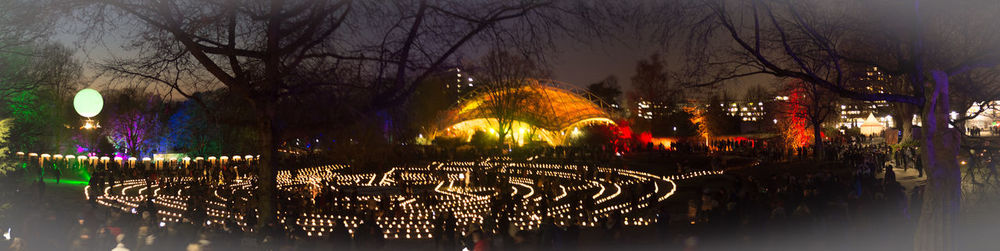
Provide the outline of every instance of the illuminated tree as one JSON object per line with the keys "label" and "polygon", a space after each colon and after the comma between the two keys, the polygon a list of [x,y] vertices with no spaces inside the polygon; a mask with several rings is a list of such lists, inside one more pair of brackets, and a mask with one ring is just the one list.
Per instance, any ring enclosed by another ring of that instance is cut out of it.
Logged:
{"label": "illuminated tree", "polygon": [[168,144],[173,148],[193,156],[210,156],[223,154],[222,149],[222,138],[220,134],[218,125],[212,118],[208,117],[204,110],[193,101],[189,100],[182,103],[177,111],[169,117],[164,134],[167,143],[161,143],[162,146]]}
{"label": "illuminated tree", "polygon": [[[6,119],[0,120],[0,177],[5,178],[12,177],[13,175],[8,176],[7,174],[16,170],[18,162],[11,158],[7,140],[10,136],[10,130],[14,119]],[[0,196],[0,222],[7,222],[8,209],[11,207],[10,199],[15,197],[12,193],[19,192],[12,189],[3,189],[0,193],[4,196]],[[4,183],[13,183],[6,179]]]}
{"label": "illuminated tree", "polygon": [[70,97],[78,84],[82,69],[81,64],[72,58],[73,52],[65,47],[57,44],[43,44],[22,47],[20,52],[0,53],[0,103],[4,104],[0,112],[15,119],[11,129],[14,136],[8,140],[13,148],[25,151],[36,151],[43,152],[68,150],[60,143],[67,143],[64,139],[69,138],[71,127],[75,126],[79,117],[73,113],[70,107]]}
{"label": "illuminated tree", "polygon": [[160,141],[160,132],[161,128],[159,112],[162,108],[160,100],[155,96],[132,89],[117,90],[108,96],[108,102],[103,130],[108,139],[119,152],[127,156],[138,157],[149,157],[153,149]]}
{"label": "illuminated tree", "polygon": [[818,113],[811,107],[816,103],[810,100],[813,100],[814,95],[807,95],[808,91],[807,86],[798,81],[791,81],[787,88],[788,100],[781,101],[781,109],[775,112],[779,113],[781,118],[778,121],[781,134],[785,144],[786,148],[791,149],[808,146],[812,143],[816,142],[816,135],[823,135],[816,128],[813,116]]}
{"label": "illuminated tree", "polygon": [[818,86],[805,83],[799,80],[792,79],[785,88],[789,99],[781,101],[784,108],[777,111],[784,118],[782,122],[787,146],[794,147],[813,146],[813,157],[820,160],[823,154],[822,127],[824,122],[835,113],[838,96],[830,93]]}
{"label": "illuminated tree", "polygon": [[711,130],[707,123],[705,119],[704,111],[698,107],[694,106],[685,106],[683,108],[685,112],[691,114],[690,123],[697,127],[698,135],[704,139],[707,145],[711,147],[709,143],[711,136]]}
{"label": "illuminated tree", "polygon": [[[59,87],[58,83],[71,83],[57,77],[69,75],[66,71],[59,70],[75,67],[78,73],[80,67],[62,52],[70,51],[55,44],[45,44],[44,42],[52,28],[53,16],[46,12],[42,1],[20,0],[0,0],[0,105],[0,117],[15,117],[9,129],[13,137],[7,140],[8,144],[18,149],[53,150],[51,144],[40,144],[41,131],[51,129],[55,126],[60,126],[64,121],[47,121],[55,123],[34,123],[29,126],[25,118],[30,117],[36,122],[43,118],[51,118],[51,116],[40,116],[38,109],[57,107],[59,102],[58,95],[51,96],[45,95],[43,99],[53,98],[57,104],[50,104],[46,107],[34,103],[41,94],[37,92],[40,87],[52,86]],[[55,87],[56,92],[63,91]],[[65,64],[59,64],[60,60]]]}
{"label": "illuminated tree", "polygon": [[16,164],[14,160],[10,159],[9,152],[10,154],[10,149],[7,141],[10,136],[11,131],[11,127],[13,123],[13,119],[9,118],[0,120],[0,175],[5,175],[9,172],[14,170]]}

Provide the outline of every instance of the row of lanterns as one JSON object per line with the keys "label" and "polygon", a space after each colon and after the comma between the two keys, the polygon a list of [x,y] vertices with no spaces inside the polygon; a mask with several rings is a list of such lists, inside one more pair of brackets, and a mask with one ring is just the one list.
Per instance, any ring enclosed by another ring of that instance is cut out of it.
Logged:
{"label": "row of lanterns", "polygon": [[43,154],[33,153],[15,152],[18,158],[30,160],[36,159],[41,166],[47,160],[58,161],[76,161],[82,163],[89,163],[93,165],[99,164],[107,164],[111,162],[121,165],[127,164],[133,167],[137,162],[146,165],[152,164],[159,168],[165,165],[179,165],[187,166],[193,164],[199,164],[206,160],[211,166],[216,164],[225,165],[231,161],[243,163],[241,161],[251,162],[255,160],[259,160],[260,156],[247,155],[243,156],[235,155],[231,157],[229,156],[210,156],[207,158],[201,157],[189,158],[191,157],[175,158],[154,158],[144,157],[140,159],[133,157],[124,158],[119,156],[114,157],[102,156],[104,157],[81,155],[77,156],[73,155],[50,154],[44,153]]}

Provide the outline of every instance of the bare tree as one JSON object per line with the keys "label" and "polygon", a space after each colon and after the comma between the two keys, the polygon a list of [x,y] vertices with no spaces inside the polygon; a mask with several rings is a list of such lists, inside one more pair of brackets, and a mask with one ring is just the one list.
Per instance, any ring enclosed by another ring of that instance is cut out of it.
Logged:
{"label": "bare tree", "polygon": [[658,136],[667,135],[672,132],[671,127],[672,123],[668,117],[677,109],[676,105],[683,102],[679,99],[684,96],[679,84],[674,82],[670,75],[667,63],[661,55],[657,53],[652,55],[647,59],[641,59],[636,63],[635,74],[630,79],[633,89],[630,95],[643,105],[647,106],[644,110],[650,114],[640,114],[640,116],[651,117],[650,126],[650,130],[652,134]]}
{"label": "bare tree", "polygon": [[608,109],[616,112],[620,112],[622,111],[619,99],[622,93],[621,87],[618,82],[618,77],[611,75],[598,82],[587,85],[587,92],[588,92],[594,95],[592,96],[587,95],[596,103],[601,103],[609,105]]}
{"label": "bare tree", "polygon": [[[73,51],[60,44],[41,42],[23,45],[6,52],[0,49],[0,102],[8,102],[12,96],[23,92],[46,88],[53,91],[60,97],[64,98],[71,95],[76,91],[74,87],[80,84],[82,73],[82,64],[73,58]],[[64,100],[55,100],[60,102]]]}
{"label": "bare tree", "polygon": [[30,46],[39,41],[44,40],[50,35],[53,21],[52,16],[44,12],[47,8],[42,8],[46,3],[42,1],[18,0],[5,0],[0,3],[0,52],[7,53],[22,53],[25,46]]}
{"label": "bare tree", "polygon": [[[520,122],[536,122],[534,121],[522,121],[531,116],[523,116],[526,110],[530,110],[532,105],[525,102],[532,95],[539,95],[530,88],[535,81],[544,74],[534,62],[528,56],[501,50],[493,50],[483,57],[478,75],[482,81],[478,91],[484,97],[482,106],[486,108],[487,117],[493,118],[498,139],[498,145],[502,147],[506,143],[507,137],[512,136],[515,123]],[[511,137],[511,143],[515,142],[515,137]]]}
{"label": "bare tree", "polygon": [[461,48],[482,40],[484,31],[502,31],[511,37],[544,36],[537,11],[551,6],[549,1],[526,1],[522,2],[488,1],[471,4],[465,1],[361,1],[339,0],[310,1],[188,0],[78,0],[76,15],[89,23],[91,29],[103,33],[90,33],[92,39],[115,30],[127,30],[128,46],[134,56],[114,58],[102,66],[122,79],[161,84],[186,97],[198,100],[192,91],[223,86],[235,95],[246,99],[255,109],[261,141],[258,146],[264,163],[258,169],[261,227],[274,221],[276,148],[281,142],[281,129],[275,122],[277,103],[320,88],[338,88],[352,91],[364,97],[358,110],[370,112],[401,103],[420,81],[446,64]]}
{"label": "bare tree", "polygon": [[681,96],[681,90],[679,84],[673,83],[666,62],[659,53],[651,55],[648,59],[643,59],[637,62],[634,75],[630,78],[632,85],[636,92],[643,100],[660,105],[671,106],[678,101],[677,98]]}
{"label": "bare tree", "polygon": [[763,85],[758,84],[749,88],[744,95],[744,101],[756,103],[761,102],[768,102],[774,100],[775,96],[773,92]]}
{"label": "bare tree", "polygon": [[57,45],[48,45],[45,40],[49,37],[53,20],[49,14],[42,12],[46,8],[41,8],[45,3],[33,1],[19,0],[0,1],[0,69],[4,69],[0,73],[0,100],[6,101],[12,94],[35,89],[43,83],[37,78],[45,72],[36,70],[36,67],[52,67],[56,64],[43,64],[39,63],[53,60],[53,51]]}

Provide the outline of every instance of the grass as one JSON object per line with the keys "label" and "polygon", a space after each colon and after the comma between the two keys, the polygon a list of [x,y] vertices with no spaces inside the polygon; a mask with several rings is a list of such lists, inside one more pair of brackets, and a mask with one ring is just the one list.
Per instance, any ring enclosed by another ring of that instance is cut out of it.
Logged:
{"label": "grass", "polygon": [[[84,187],[82,186],[86,186],[90,183],[88,181],[76,180],[71,180],[63,179],[59,181],[59,184],[70,185],[75,186],[79,186]],[[43,180],[49,184],[56,184],[56,180],[52,178],[47,178]]]}

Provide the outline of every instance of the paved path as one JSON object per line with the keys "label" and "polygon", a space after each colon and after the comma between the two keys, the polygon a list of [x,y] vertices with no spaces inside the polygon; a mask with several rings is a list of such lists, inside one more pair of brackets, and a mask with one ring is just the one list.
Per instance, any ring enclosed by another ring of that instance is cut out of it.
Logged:
{"label": "paved path", "polygon": [[[888,163],[890,163],[894,166],[893,170],[896,175],[896,179],[902,186],[906,188],[907,193],[911,192],[914,187],[927,184],[925,183],[927,178],[926,174],[922,177],[918,177],[919,173],[915,168],[909,168],[905,170],[902,168],[898,168],[899,165],[895,164],[893,160]],[[881,176],[878,178],[882,178]]]}

